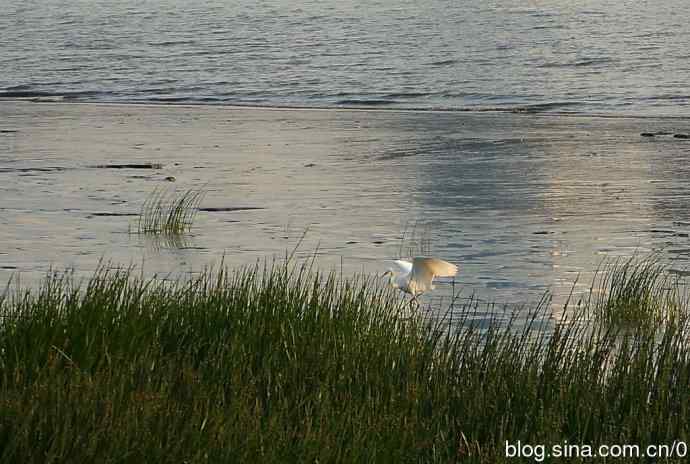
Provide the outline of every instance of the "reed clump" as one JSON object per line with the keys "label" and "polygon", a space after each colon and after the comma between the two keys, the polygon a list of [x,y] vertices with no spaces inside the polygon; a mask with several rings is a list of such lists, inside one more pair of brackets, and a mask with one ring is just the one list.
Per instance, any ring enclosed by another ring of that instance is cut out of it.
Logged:
{"label": "reed clump", "polygon": [[682,299],[687,295],[684,284],[678,276],[666,272],[664,266],[655,258],[642,259],[635,257],[616,261],[605,267],[605,272],[598,272],[592,287],[598,289],[597,293],[592,292],[588,306],[597,317],[608,323],[630,328],[642,325],[653,327],[662,323],[666,319],[679,317],[687,308],[687,302]]}
{"label": "reed clump", "polygon": [[142,234],[149,234],[171,236],[179,236],[191,229],[200,204],[206,193],[203,189],[189,189],[182,191],[170,189],[155,188],[142,205],[137,224],[137,233]]}
{"label": "reed clump", "polygon": [[[0,304],[0,462],[482,462],[516,462],[505,454],[505,443],[558,444],[669,444],[690,439],[690,366],[687,307],[676,307],[676,316],[625,329],[580,309],[565,318],[555,320],[543,303],[522,318],[485,324],[474,323],[480,308],[472,304],[456,310],[454,327],[421,315],[402,317],[400,298],[370,280],[344,281],[289,264],[230,271],[223,269],[176,282],[140,278],[130,269],[100,269],[89,281],[77,286],[68,275],[48,277],[39,291],[7,293]],[[558,462],[585,462],[571,457]]]}

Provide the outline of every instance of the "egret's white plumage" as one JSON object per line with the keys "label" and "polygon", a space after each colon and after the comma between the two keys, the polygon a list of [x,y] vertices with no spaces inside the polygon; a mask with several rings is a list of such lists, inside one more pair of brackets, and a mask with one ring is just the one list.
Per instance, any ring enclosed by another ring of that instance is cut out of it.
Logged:
{"label": "egret's white plumage", "polygon": [[415,298],[423,293],[434,289],[433,280],[436,277],[452,277],[456,275],[458,270],[457,266],[437,258],[415,257],[412,262],[401,260],[392,261],[396,270],[390,269],[383,275],[390,275],[389,282],[391,286],[411,295]]}

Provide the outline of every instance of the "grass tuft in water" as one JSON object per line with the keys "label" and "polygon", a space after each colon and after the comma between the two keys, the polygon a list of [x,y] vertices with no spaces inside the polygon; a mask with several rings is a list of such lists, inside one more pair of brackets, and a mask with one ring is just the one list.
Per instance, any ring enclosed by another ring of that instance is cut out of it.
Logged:
{"label": "grass tuft in water", "polygon": [[[554,444],[636,444],[642,447],[690,440],[690,365],[687,305],[675,308],[676,318],[658,318],[631,331],[600,318],[587,318],[591,307],[568,313],[567,320],[555,318],[547,311],[548,297],[528,314],[487,317],[476,304],[456,309],[454,329],[420,315],[404,317],[399,297],[366,278],[345,281],[311,272],[307,266],[275,265],[232,271],[222,268],[190,280],[166,281],[140,278],[130,269],[101,269],[80,287],[67,275],[50,275],[37,292],[8,292],[0,303],[0,462],[50,463],[75,462],[516,462],[505,456],[505,443]],[[648,305],[656,293],[626,291],[611,301]],[[630,275],[646,276],[643,263],[610,276],[608,282],[630,282]]]}
{"label": "grass tuft in water", "polygon": [[156,188],[144,202],[138,219],[137,230],[139,234],[156,234],[172,236],[183,234],[191,228],[199,206],[205,194],[204,189],[190,189],[180,192],[176,190]]}
{"label": "grass tuft in water", "polygon": [[641,259],[634,257],[621,261],[616,261],[605,270],[597,274],[598,282],[594,283],[601,290],[595,303],[591,306],[597,316],[608,323],[620,325],[624,327],[631,327],[643,325],[650,326],[663,322],[664,319],[676,317],[687,305],[682,299],[685,292],[681,291],[682,283],[678,277],[667,272],[663,265],[655,259]]}

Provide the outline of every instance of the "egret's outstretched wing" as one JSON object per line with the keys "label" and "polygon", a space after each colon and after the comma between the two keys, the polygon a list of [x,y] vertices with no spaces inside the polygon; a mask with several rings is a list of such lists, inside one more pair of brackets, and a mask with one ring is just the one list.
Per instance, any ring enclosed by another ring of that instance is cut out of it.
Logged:
{"label": "egret's outstretched wing", "polygon": [[414,287],[414,292],[416,293],[429,291],[434,288],[432,284],[434,277],[439,276],[449,277],[457,275],[457,266],[442,260],[434,258],[428,258],[418,257],[413,259],[413,266],[410,279],[411,283],[410,285]]}
{"label": "egret's outstretched wing", "polygon": [[398,273],[404,274],[408,274],[412,271],[413,267],[413,263],[408,261],[402,260],[393,260],[392,262],[395,268],[397,269],[394,270]]}
{"label": "egret's outstretched wing", "polygon": [[432,274],[433,276],[450,277],[455,276],[458,270],[457,266],[448,262],[435,258],[415,257],[413,261],[413,268],[414,272],[420,272]]}

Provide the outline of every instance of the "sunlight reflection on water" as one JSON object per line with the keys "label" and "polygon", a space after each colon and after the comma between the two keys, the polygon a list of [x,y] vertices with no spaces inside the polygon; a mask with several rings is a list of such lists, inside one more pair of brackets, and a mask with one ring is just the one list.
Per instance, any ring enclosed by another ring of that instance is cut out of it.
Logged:
{"label": "sunlight reflection on water", "polygon": [[[639,133],[652,130],[688,131],[688,122],[682,120],[411,112],[278,110],[196,107],[7,103],[0,106],[0,118],[18,131],[0,136],[0,281],[19,271],[24,283],[37,282],[50,267],[74,266],[79,273],[91,273],[101,258],[123,264],[143,264],[147,272],[162,274],[195,272],[222,259],[230,266],[253,264],[262,259],[283,258],[307,232],[296,256],[303,260],[317,253],[319,267],[349,274],[382,272],[385,260],[420,251],[460,264],[455,289],[491,302],[534,302],[549,288],[561,302],[577,281],[576,292],[585,291],[603,258],[657,252],[678,272],[686,270],[690,255],[690,214],[687,184],[690,172],[690,143],[667,136],[644,138]],[[155,187],[206,188],[203,206],[211,210],[199,212],[184,246],[168,246],[128,232],[145,198]],[[109,169],[94,167],[117,163],[161,163],[161,169]],[[434,296],[449,301],[450,283],[443,280]]]}

